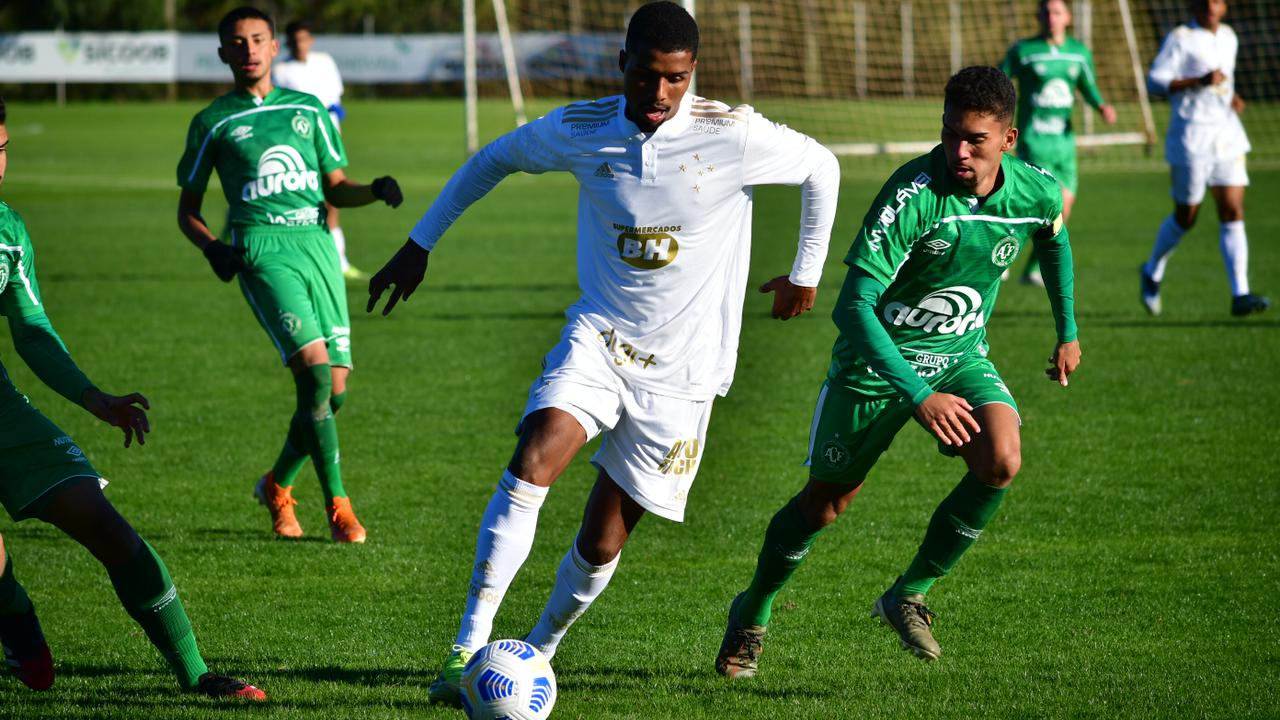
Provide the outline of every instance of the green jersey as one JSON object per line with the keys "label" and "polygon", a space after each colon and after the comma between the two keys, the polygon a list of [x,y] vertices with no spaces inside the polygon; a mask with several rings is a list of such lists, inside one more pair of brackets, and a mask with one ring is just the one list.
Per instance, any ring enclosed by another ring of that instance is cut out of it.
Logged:
{"label": "green jersey", "polygon": [[[874,311],[894,347],[921,378],[928,378],[974,354],[984,356],[987,350],[985,326],[993,310],[1004,270],[1014,262],[1028,239],[1065,245],[1068,241],[1061,215],[1062,197],[1057,181],[1048,173],[1008,154],[1001,159],[1002,184],[983,200],[952,180],[940,144],[932,152],[908,162],[891,176],[870,208],[844,262],[861,270],[887,287]],[[836,340],[828,376],[829,383],[869,396],[887,396],[897,392],[878,375],[842,333]],[[848,310],[837,307],[837,326],[847,326],[840,314]]]}
{"label": "green jersey", "polygon": [[1096,109],[1105,103],[1097,85],[1092,53],[1084,44],[1068,36],[1060,47],[1043,37],[1025,38],[1011,46],[999,69],[1018,82],[1019,91],[1016,124],[1020,132],[1020,142],[1035,143],[1039,137],[1073,136],[1073,129],[1071,120],[1075,90],[1079,88],[1087,102]]}
{"label": "green jersey", "polygon": [[192,119],[185,150],[177,169],[178,185],[186,190],[204,194],[211,173],[216,168],[230,209],[229,222],[236,226],[313,225],[323,222],[324,198],[320,176],[347,165],[344,147],[327,111],[313,95],[276,87],[263,100],[238,90],[219,97]]}

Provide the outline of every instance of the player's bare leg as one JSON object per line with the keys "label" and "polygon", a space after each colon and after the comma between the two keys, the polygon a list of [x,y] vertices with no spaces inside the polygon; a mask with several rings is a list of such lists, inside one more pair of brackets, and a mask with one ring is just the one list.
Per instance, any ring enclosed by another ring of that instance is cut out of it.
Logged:
{"label": "player's bare leg", "polygon": [[181,686],[186,690],[216,697],[265,700],[263,691],[238,680],[210,672],[199,652],[191,626],[166,567],[159,557],[104,496],[96,477],[64,482],[40,514],[40,519],[57,527],[88,550],[105,568],[123,606],[172,667]]}
{"label": "player's bare leg", "polygon": [[1244,220],[1244,206],[1245,188],[1241,186],[1211,186],[1210,191],[1214,199],[1220,224],[1220,249],[1232,291],[1231,314],[1239,316],[1265,311],[1269,306],[1269,298],[1251,292],[1248,279],[1248,246]]}
{"label": "player's bare leg", "polygon": [[531,413],[521,422],[517,447],[482,517],[469,589],[459,632],[440,672],[429,689],[429,701],[460,706],[459,684],[463,667],[473,652],[488,643],[494,618],[505,594],[532,547],[539,511],[549,489],[587,440],[586,432],[573,414],[554,408],[545,408]]}
{"label": "player's bare leg", "polygon": [[605,471],[600,471],[584,511],[582,524],[574,542],[559,566],[553,591],[538,622],[526,639],[550,659],[555,653],[561,640],[574,621],[584,613],[607,586],[617,566],[620,552],[646,511],[614,482]]}
{"label": "player's bare leg", "polygon": [[946,575],[978,538],[997,510],[1021,464],[1019,418],[1012,406],[992,402],[974,409],[971,413],[982,430],[957,449],[970,471],[936,510],[916,557],[903,575],[875,602],[872,615],[897,631],[904,649],[925,660],[934,660],[941,656],[941,649],[931,633],[935,615],[924,604],[925,595],[936,580]]}
{"label": "player's bare leg", "polygon": [[1160,288],[1169,258],[1186,232],[1192,228],[1199,214],[1200,204],[1185,204],[1175,203],[1174,212],[1164,220],[1158,231],[1151,255],[1147,262],[1140,266],[1140,299],[1145,309],[1153,316],[1161,314],[1162,306]]}
{"label": "player's bare leg", "polygon": [[838,519],[857,495],[862,486],[862,480],[850,483],[836,483],[811,478],[806,486],[773,517],[766,532],[753,579],[747,590],[737,595],[730,604],[725,631],[715,664],[717,672],[731,679],[748,678],[756,675],[763,642],[775,597],[800,566],[819,534]]}

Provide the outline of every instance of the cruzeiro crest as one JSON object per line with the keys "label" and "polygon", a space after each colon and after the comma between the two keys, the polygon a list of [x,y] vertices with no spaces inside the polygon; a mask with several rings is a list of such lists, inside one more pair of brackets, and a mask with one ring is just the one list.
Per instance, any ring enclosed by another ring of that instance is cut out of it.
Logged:
{"label": "cruzeiro crest", "polygon": [[1011,236],[1007,236],[997,243],[992,252],[991,260],[996,266],[1004,268],[1012,264],[1019,252],[1020,246],[1020,241],[1015,237]]}
{"label": "cruzeiro crest", "polygon": [[292,127],[297,134],[305,138],[310,137],[312,129],[311,121],[305,116],[300,113],[294,116],[292,120]]}

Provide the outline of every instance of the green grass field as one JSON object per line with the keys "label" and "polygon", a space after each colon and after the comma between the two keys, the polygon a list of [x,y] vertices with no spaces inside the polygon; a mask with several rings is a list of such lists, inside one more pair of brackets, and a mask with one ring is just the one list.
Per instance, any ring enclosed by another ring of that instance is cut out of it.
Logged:
{"label": "green grass field", "polygon": [[[1054,331],[1042,290],[1008,284],[989,328],[994,358],[1025,412],[1023,473],[985,538],[930,596],[945,657],[929,666],[899,651],[895,635],[868,619],[871,602],[909,561],[934,507],[964,472],[917,427],[905,429],[849,513],[825,535],[779,603],[756,680],[728,685],[712,669],[728,601],[748,580],[767,519],[799,486],[810,415],[835,333],[828,316],[843,274],[842,257],[879,181],[846,180],[819,307],[786,325],[768,318],[768,299],[749,294],[736,386],[716,407],[707,451],[683,526],[647,518],[628,547],[612,586],[571,632],[556,659],[559,718],[1277,717],[1280,644],[1276,643],[1280,552],[1280,313],[1233,319],[1210,211],[1188,236],[1168,271],[1164,317],[1150,319],[1138,305],[1136,269],[1169,205],[1164,173],[1087,173],[1072,229],[1084,364],[1066,391],[1042,378]],[[250,490],[281,444],[293,401],[290,381],[236,288],[220,284],[176,228],[174,170],[194,105],[9,106],[9,166],[0,197],[24,214],[39,252],[39,275],[49,313],[83,368],[109,392],[141,391],[151,399],[154,431],[145,446],[122,450],[119,435],[41,386],[3,340],[0,354],[18,386],[74,436],[112,483],[107,494],[167,559],[212,666],[259,684],[272,698],[265,707],[230,709],[179,694],[158,656],[119,606],[104,573],[85,551],[40,522],[0,523],[20,576],[40,610],[60,676],[52,692],[37,694],[0,677],[0,716],[18,718],[460,718],[426,703],[426,689],[456,630],[481,513],[513,445],[512,427],[575,293],[574,246],[576,187],[569,175],[513,176],[465,216],[434,254],[426,285],[390,318],[365,315],[362,288],[350,289],[357,370],[340,424],[347,486],[371,538],[365,547],[338,547],[327,541],[319,491],[309,468],[298,482],[304,542],[275,542]],[[343,213],[352,259],[370,271],[386,260],[461,159],[461,109],[453,102],[355,103],[345,130],[354,178],[395,174],[409,199],[397,212],[381,206]],[[521,637],[537,618],[594,477],[585,451],[548,497],[532,554],[498,617],[495,637]],[[1252,277],[1258,289],[1280,295],[1280,171],[1255,171],[1249,192]],[[798,208],[796,190],[769,188],[757,193],[753,284],[790,269]],[[205,215],[219,218],[222,199],[210,196]],[[503,114],[488,106],[491,130]]]}

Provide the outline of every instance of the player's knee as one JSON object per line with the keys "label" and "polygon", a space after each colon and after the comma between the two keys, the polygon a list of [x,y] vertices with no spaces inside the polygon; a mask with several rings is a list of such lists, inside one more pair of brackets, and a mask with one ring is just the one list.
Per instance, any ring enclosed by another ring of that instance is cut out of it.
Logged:
{"label": "player's knee", "polygon": [[297,387],[298,410],[314,419],[324,419],[317,416],[326,415],[332,413],[331,404],[333,386],[330,368],[328,364],[306,366],[294,376]]}
{"label": "player's knee", "polygon": [[983,468],[983,472],[979,473],[979,478],[983,483],[994,487],[1001,488],[1008,486],[1020,470],[1021,462],[1020,448],[1008,448],[996,452],[993,456],[988,467]]}
{"label": "player's knee", "polygon": [[580,556],[590,564],[597,567],[607,565],[617,558],[622,548],[622,543],[612,538],[587,538],[579,537],[577,541],[577,549]]}
{"label": "player's knee", "polygon": [[834,523],[856,496],[861,486],[861,482],[849,485],[833,486],[829,483],[816,484],[813,480],[797,497],[797,508],[806,526],[815,531],[826,527]]}
{"label": "player's knee", "polygon": [[1193,227],[1198,215],[1198,206],[1177,206],[1174,213],[1174,220],[1177,225],[1185,231]]}
{"label": "player's knee", "polygon": [[1240,221],[1244,220],[1244,208],[1241,206],[1224,206],[1218,208],[1218,215],[1220,222],[1224,223]]}

